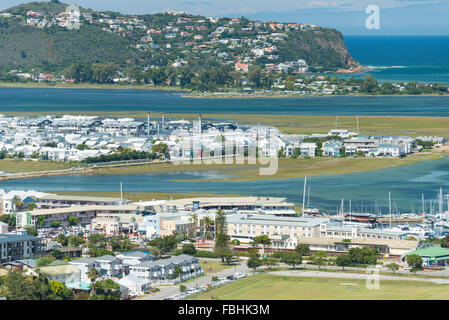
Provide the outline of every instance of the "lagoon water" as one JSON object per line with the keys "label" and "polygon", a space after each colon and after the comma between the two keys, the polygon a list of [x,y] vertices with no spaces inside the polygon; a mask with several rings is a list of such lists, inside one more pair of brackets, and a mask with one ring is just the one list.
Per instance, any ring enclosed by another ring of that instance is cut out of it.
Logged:
{"label": "lagoon water", "polygon": [[[364,211],[375,212],[379,209],[386,214],[388,210],[388,191],[392,191],[393,209],[403,213],[421,209],[421,194],[424,194],[428,207],[432,199],[435,206],[438,191],[441,186],[444,192],[449,192],[449,157],[439,160],[427,161],[411,165],[374,171],[341,175],[328,175],[308,178],[308,183],[310,187],[310,205],[314,205],[329,212],[335,212],[343,197],[348,209],[348,201],[352,200],[353,211]],[[301,203],[304,178],[257,181],[202,181],[194,182],[181,180],[201,179],[199,180],[220,178],[218,172],[191,172],[164,174],[80,176],[73,176],[47,177],[14,181],[0,181],[0,188],[11,189],[36,189],[44,191],[120,191],[119,184],[122,180],[125,197],[127,192],[156,192],[179,193],[199,192],[228,193],[259,196],[274,196],[287,197],[291,202]]]}
{"label": "lagoon water", "polygon": [[370,97],[310,97],[288,98],[205,98],[200,99],[192,98],[183,98],[176,92],[151,91],[145,90],[70,89],[36,88],[0,88],[0,112],[46,112],[50,114],[57,111],[94,111],[107,112],[112,116],[117,112],[130,110],[151,111],[171,113],[233,114],[324,115],[351,115],[400,116],[449,116],[449,97],[432,96],[412,97],[384,97],[380,96]]}

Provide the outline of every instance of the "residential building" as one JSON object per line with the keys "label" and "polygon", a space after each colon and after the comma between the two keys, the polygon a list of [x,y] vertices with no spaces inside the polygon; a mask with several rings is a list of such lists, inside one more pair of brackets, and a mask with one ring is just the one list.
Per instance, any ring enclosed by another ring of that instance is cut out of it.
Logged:
{"label": "residential building", "polygon": [[90,283],[90,280],[88,276],[88,272],[93,268],[97,270],[100,274],[101,268],[101,266],[99,262],[94,259],[96,258],[82,258],[80,259],[74,260],[67,262],[71,265],[72,265],[80,270],[81,274],[80,275],[80,281]]}
{"label": "residential building", "polygon": [[33,257],[31,258],[38,257],[44,253],[45,246],[44,245],[41,238],[32,236],[25,235],[11,234],[0,234],[0,263],[18,260]]}
{"label": "residential building", "polygon": [[129,294],[132,296],[138,296],[142,295],[146,291],[150,289],[151,289],[151,284],[150,280],[142,279],[134,275],[128,275],[126,276],[125,276],[120,279],[116,280],[117,283],[125,287],[129,290]]}
{"label": "residential building", "polygon": [[146,261],[153,261],[154,259],[153,255],[151,254],[140,251],[129,251],[127,252],[122,252],[116,255],[116,257],[122,260],[124,266],[125,265],[129,265],[127,266],[136,265]]}
{"label": "residential building", "polygon": [[100,274],[112,277],[116,277],[123,274],[123,264],[122,260],[117,257],[110,255],[106,255],[99,257],[95,258],[95,259],[100,265]]}
{"label": "residential building", "polygon": [[[130,267],[130,275],[135,276],[141,279],[151,281],[152,284],[172,284],[188,280],[199,276],[203,274],[203,271],[199,263],[199,258],[183,255],[179,256],[175,256],[167,259],[162,259],[154,261],[147,261]],[[179,275],[175,276],[175,266],[179,266],[181,271]]]}

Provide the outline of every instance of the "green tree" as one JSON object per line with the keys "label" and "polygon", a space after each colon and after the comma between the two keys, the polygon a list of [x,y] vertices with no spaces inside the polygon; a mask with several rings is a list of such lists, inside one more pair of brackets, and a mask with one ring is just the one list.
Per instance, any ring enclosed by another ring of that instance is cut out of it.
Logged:
{"label": "green tree", "polygon": [[65,285],[57,281],[51,280],[48,283],[50,289],[52,293],[51,297],[53,301],[54,300],[65,300],[70,298],[74,295],[73,294],[72,290],[68,289]]}
{"label": "green tree", "polygon": [[214,253],[221,257],[222,262],[225,262],[225,257],[229,249],[228,241],[227,228],[226,215],[222,209],[217,211],[215,218],[215,242]]}
{"label": "green tree", "polygon": [[38,267],[46,266],[53,262],[54,261],[56,260],[52,257],[42,257],[37,260],[36,265]]}
{"label": "green tree", "polygon": [[418,269],[422,267],[422,263],[423,263],[422,259],[419,255],[415,254],[411,254],[406,257],[406,261],[408,265],[415,269]]}
{"label": "green tree", "polygon": [[394,275],[395,271],[399,270],[399,265],[395,263],[389,263],[391,264],[387,264],[386,267],[392,271]]}
{"label": "green tree", "polygon": [[350,266],[351,264],[351,259],[348,254],[343,254],[338,256],[335,261],[337,266],[341,266],[344,271],[345,266]]}
{"label": "green tree", "polygon": [[64,234],[60,233],[56,239],[56,241],[64,247],[68,245],[68,239]]}
{"label": "green tree", "polygon": [[50,226],[53,228],[59,228],[61,226],[61,222],[55,221],[53,222],[52,222]]}
{"label": "green tree", "polygon": [[161,237],[158,237],[148,242],[149,245],[158,248],[162,254],[164,254],[176,248],[178,241],[175,236],[171,235],[167,236]]}
{"label": "green tree", "polygon": [[76,217],[72,215],[68,217],[68,222],[69,226],[72,226],[77,225],[79,220],[78,217]]}
{"label": "green tree", "polygon": [[111,279],[103,279],[98,281],[97,281],[92,284],[92,291],[95,293],[88,299],[93,300],[120,300],[121,296],[120,286]]}
{"label": "green tree", "polygon": [[249,259],[247,260],[247,264],[248,268],[254,269],[255,272],[258,267],[262,266],[263,262],[256,250],[250,250],[249,255]]}
{"label": "green tree", "polygon": [[51,251],[51,255],[56,259],[58,260],[62,259],[63,256],[62,255],[61,251],[57,249],[52,249]]}
{"label": "green tree", "polygon": [[38,236],[38,232],[36,228],[30,226],[26,226],[24,229],[27,231],[27,235],[34,236]]}
{"label": "green tree", "polygon": [[443,237],[445,238],[440,239],[440,243],[441,247],[449,247],[449,234],[447,234]]}
{"label": "green tree", "polygon": [[98,234],[93,234],[89,236],[89,244],[102,248],[106,248],[105,247],[108,241],[107,239],[104,235]]}
{"label": "green tree", "polygon": [[15,211],[20,211],[21,209],[24,205],[23,201],[22,200],[19,196],[15,195],[17,196],[14,196],[13,201]]}
{"label": "green tree", "polygon": [[14,215],[6,214],[2,214],[4,215],[0,215],[0,221],[7,224],[10,228],[15,227],[16,223],[16,219]]}
{"label": "green tree", "polygon": [[0,290],[5,297],[9,300],[48,300],[50,291],[48,286],[49,285],[45,283],[43,278],[34,276],[27,276],[22,273],[22,271],[10,270],[0,283]]}
{"label": "green tree", "polygon": [[259,235],[261,236],[256,236],[253,240],[254,243],[257,244],[261,244],[263,246],[269,245],[271,244],[271,240],[269,239],[268,235]]}
{"label": "green tree", "polygon": [[209,217],[207,216],[202,219],[202,222],[204,226],[204,239],[206,239],[206,235],[210,227],[213,223],[212,219]]}
{"label": "green tree", "polygon": [[376,79],[370,75],[368,75],[364,78],[362,86],[360,87],[360,91],[370,93],[375,93],[378,88],[378,84]]}
{"label": "green tree", "polygon": [[293,270],[294,269],[296,265],[300,265],[302,262],[302,255],[299,253],[295,251],[293,252],[285,252],[285,253],[282,258],[282,261],[287,264],[292,266]]}
{"label": "green tree", "polygon": [[96,280],[97,279],[98,279],[100,275],[98,270],[94,268],[89,269],[89,270],[87,275],[91,282],[91,294],[90,292],[91,297],[94,296],[95,296],[95,289],[94,284]]}
{"label": "green tree", "polygon": [[308,255],[310,253],[310,249],[308,245],[306,244],[299,244],[295,247],[295,251],[299,253],[303,256]]}
{"label": "green tree", "polygon": [[328,255],[327,255],[325,251],[318,251],[316,252],[311,257],[311,259],[314,263],[315,264],[319,266],[319,269],[321,269],[321,266],[326,264]]}
{"label": "green tree", "polygon": [[76,149],[81,151],[90,149],[90,147],[86,144],[80,144],[76,146]]}
{"label": "green tree", "polygon": [[85,242],[83,237],[75,236],[76,235],[72,235],[68,237],[68,242],[70,246],[78,247],[82,245]]}
{"label": "green tree", "polygon": [[[189,222],[190,221],[194,223],[194,227],[196,231],[197,229],[198,219],[198,215],[196,213],[192,213],[189,218]],[[197,234],[197,230],[195,233],[195,237]]]}
{"label": "green tree", "polygon": [[37,221],[40,228],[43,228],[44,227],[46,222],[45,217],[46,216],[38,216]]}
{"label": "green tree", "polygon": [[263,265],[267,266],[268,269],[272,269],[273,266],[277,266],[278,264],[277,260],[271,255],[268,256],[263,258],[262,261]]}
{"label": "green tree", "polygon": [[33,211],[37,206],[38,205],[34,202],[30,202],[29,204],[28,202],[28,209],[29,211]]}
{"label": "green tree", "polygon": [[182,248],[182,252],[185,254],[190,254],[192,255],[196,253],[196,249],[194,245],[192,244],[184,244]]}
{"label": "green tree", "polygon": [[223,254],[225,262],[229,265],[232,263],[234,256],[233,250],[229,247],[225,249],[222,254]]}

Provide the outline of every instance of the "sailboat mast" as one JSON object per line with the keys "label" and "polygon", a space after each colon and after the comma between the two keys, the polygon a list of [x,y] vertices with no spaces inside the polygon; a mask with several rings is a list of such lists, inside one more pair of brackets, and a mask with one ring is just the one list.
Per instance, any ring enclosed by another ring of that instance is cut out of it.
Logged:
{"label": "sailboat mast", "polygon": [[310,186],[308,186],[308,196],[307,205],[309,208],[310,204]]}
{"label": "sailboat mast", "polygon": [[392,213],[391,200],[391,191],[389,191],[389,216],[390,227],[391,229],[391,224],[392,222],[391,223],[392,215],[391,217]]}
{"label": "sailboat mast", "polygon": [[425,204],[424,197],[424,193],[422,193],[422,213],[425,213]]}
{"label": "sailboat mast", "polygon": [[123,204],[123,193],[122,182],[120,182],[120,192],[121,200],[121,204]]}

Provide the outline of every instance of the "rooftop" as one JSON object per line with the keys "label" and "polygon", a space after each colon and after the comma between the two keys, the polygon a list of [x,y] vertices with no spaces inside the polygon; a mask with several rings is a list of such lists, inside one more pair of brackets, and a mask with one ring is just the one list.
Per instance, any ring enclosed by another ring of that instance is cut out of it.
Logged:
{"label": "rooftop", "polygon": [[55,195],[51,194],[53,195],[47,195],[40,198],[40,199],[45,200],[59,200],[78,201],[82,201],[101,202],[114,202],[122,200],[120,198],[108,197],[100,197],[86,196],[66,195]]}
{"label": "rooftop", "polygon": [[426,258],[433,258],[437,260],[442,259],[448,259],[449,257],[449,250],[448,248],[436,247],[430,247],[426,248],[407,253],[406,256],[415,254]]}
{"label": "rooftop", "polygon": [[25,235],[7,234],[0,234],[0,243],[16,242],[23,241],[40,240],[40,238],[38,237]]}

